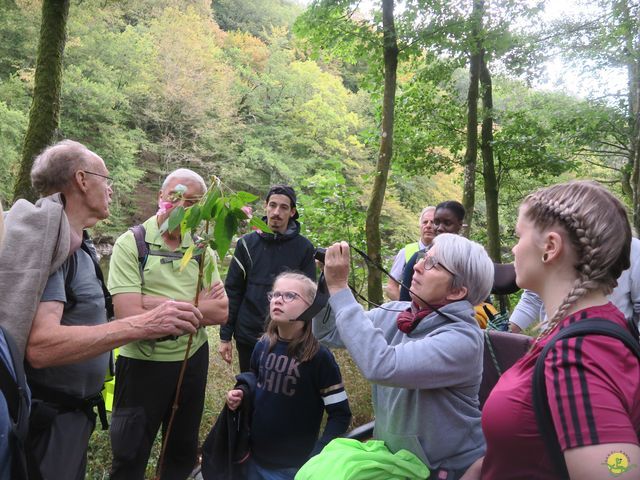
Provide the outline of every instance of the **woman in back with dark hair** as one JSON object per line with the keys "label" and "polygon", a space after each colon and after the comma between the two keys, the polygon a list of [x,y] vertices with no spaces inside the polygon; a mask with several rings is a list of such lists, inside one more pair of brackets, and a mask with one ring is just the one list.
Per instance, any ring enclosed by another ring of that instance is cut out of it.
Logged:
{"label": "woman in back with dark hair", "polygon": [[[464,206],[459,202],[452,200],[442,202],[436,206],[434,218],[434,224],[436,232],[436,236],[445,233],[459,234],[463,226],[465,211]],[[411,297],[408,288],[410,287],[414,272],[413,268],[419,259],[426,253],[423,251],[415,254],[411,257],[404,268],[399,300],[402,301],[410,301]]]}

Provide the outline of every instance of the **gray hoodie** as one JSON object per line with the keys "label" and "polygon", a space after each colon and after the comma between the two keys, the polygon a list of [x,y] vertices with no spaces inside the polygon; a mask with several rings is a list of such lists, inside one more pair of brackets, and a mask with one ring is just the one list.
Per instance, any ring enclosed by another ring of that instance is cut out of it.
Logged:
{"label": "gray hoodie", "polygon": [[478,396],[482,373],[483,351],[483,335],[475,320],[473,306],[467,301],[454,302],[439,309],[451,317],[453,322],[434,312],[424,318],[410,335],[399,331],[395,322],[399,312],[410,307],[410,302],[391,302],[380,308],[365,312],[347,288],[330,296],[330,315],[319,314],[313,321],[313,332],[323,344],[333,347],[346,347],[365,378],[373,382],[372,393],[375,418],[375,437],[384,441],[392,453],[404,448],[417,455],[432,470],[439,468],[457,470],[466,468],[485,453],[485,444],[482,432]]}
{"label": "gray hoodie", "polygon": [[11,333],[23,357],[30,329],[48,277],[60,267],[69,254],[70,246],[70,228],[65,214],[61,193],[40,199],[35,205],[25,200],[18,200],[5,215],[5,235],[0,250],[0,323]]}

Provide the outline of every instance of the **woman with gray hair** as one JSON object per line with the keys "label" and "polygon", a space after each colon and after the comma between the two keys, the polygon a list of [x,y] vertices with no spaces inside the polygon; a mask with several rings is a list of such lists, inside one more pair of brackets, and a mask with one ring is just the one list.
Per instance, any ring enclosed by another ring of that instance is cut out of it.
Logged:
{"label": "woman with gray hair", "polygon": [[431,471],[432,478],[458,479],[468,467],[483,455],[485,447],[481,428],[478,395],[482,375],[483,335],[475,319],[473,306],[488,297],[493,281],[493,264],[482,246],[459,235],[441,234],[434,239],[433,246],[416,265],[411,287],[412,302],[391,302],[366,313],[347,287],[350,257],[348,245],[343,241],[327,249],[324,270],[330,295],[330,315],[326,318],[321,315],[314,318],[314,332],[323,345],[335,347],[346,347],[364,376],[373,383],[373,400],[376,423],[374,437],[382,440],[393,453],[404,448],[419,457]]}

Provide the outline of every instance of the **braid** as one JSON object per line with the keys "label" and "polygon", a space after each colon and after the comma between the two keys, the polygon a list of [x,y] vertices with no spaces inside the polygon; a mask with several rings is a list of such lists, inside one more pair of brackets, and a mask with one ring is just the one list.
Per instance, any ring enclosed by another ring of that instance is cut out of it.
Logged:
{"label": "braid", "polygon": [[587,293],[588,289],[584,288],[582,280],[578,279],[575,283],[554,314],[552,318],[548,321],[545,329],[541,331],[536,340],[539,340],[544,337],[553,330],[556,325],[564,318],[567,311],[576,301]]}
{"label": "braid", "polygon": [[617,199],[597,183],[578,181],[542,189],[528,196],[524,203],[528,206],[528,215],[538,227],[544,229],[558,223],[565,229],[574,248],[578,260],[575,266],[577,278],[573,286],[549,321],[547,327],[537,338],[542,338],[552,330],[565,316],[570,307],[577,301],[591,291],[600,289],[607,293],[617,284],[616,280],[622,271],[629,267],[630,229],[624,208]]}

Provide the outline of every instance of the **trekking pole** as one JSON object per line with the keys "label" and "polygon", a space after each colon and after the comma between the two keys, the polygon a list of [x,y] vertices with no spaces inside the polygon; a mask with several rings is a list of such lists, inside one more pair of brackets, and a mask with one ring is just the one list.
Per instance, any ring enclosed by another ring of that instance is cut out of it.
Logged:
{"label": "trekking pole", "polygon": [[[162,467],[175,415],[179,407],[179,397],[192,343],[194,334],[190,334],[189,336],[184,358],[181,367],[176,388],[176,392],[169,421],[167,427],[162,444],[160,456],[157,465],[154,480],[160,480],[162,471]],[[194,305],[197,309],[199,301],[199,293],[202,287],[204,265],[206,254],[206,247],[205,247],[200,258],[198,275]],[[209,222],[207,219],[205,226],[205,231],[209,232]]]}

